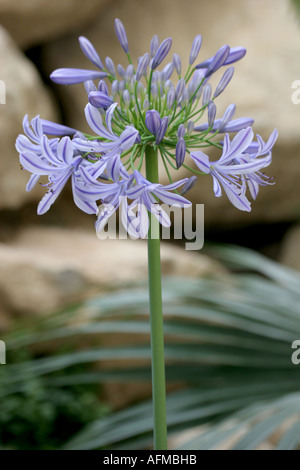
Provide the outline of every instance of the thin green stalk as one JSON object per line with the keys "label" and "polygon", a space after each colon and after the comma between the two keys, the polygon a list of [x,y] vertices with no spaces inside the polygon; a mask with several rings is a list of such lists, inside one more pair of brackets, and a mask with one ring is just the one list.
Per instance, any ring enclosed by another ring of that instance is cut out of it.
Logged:
{"label": "thin green stalk", "polygon": [[[160,247],[159,224],[158,220],[154,217],[150,217],[150,227],[148,235],[148,262],[149,284],[150,315],[151,337],[152,377],[152,390],[154,421],[154,450],[167,450],[166,403],[165,373],[164,352],[163,318],[162,309],[161,265],[160,254]],[[146,178],[153,183],[158,183],[158,151],[153,149],[150,145],[145,148],[146,164]]]}

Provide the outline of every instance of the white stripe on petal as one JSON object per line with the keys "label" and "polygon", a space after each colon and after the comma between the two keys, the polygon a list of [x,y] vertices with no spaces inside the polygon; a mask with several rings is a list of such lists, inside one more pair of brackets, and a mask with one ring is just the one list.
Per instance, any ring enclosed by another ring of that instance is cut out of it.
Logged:
{"label": "white stripe on petal", "polygon": [[38,181],[40,177],[40,175],[32,174],[26,186],[26,190],[27,192],[31,191]]}
{"label": "white stripe on petal", "polygon": [[115,136],[108,131],[104,126],[102,122],[102,118],[98,108],[96,108],[90,104],[87,104],[85,108],[85,113],[86,119],[91,129],[98,135],[109,140],[116,140]]}
{"label": "white stripe on petal", "polygon": [[46,175],[53,174],[57,172],[60,172],[62,170],[60,168],[56,168],[51,166],[36,155],[32,152],[27,151],[29,152],[25,152],[21,153],[20,158],[20,162],[23,168],[24,168],[28,171],[34,174],[41,175]]}
{"label": "white stripe on petal", "polygon": [[116,106],[117,108],[117,103],[113,103],[108,109],[106,113],[106,123],[108,130],[112,133],[110,134],[114,134],[113,132],[111,123]]}
{"label": "white stripe on petal", "polygon": [[206,154],[201,151],[191,152],[190,156],[193,160],[197,166],[200,170],[201,171],[207,174],[210,172],[210,163],[209,158]]}
{"label": "white stripe on petal", "polygon": [[170,193],[161,188],[158,188],[152,193],[159,197],[160,200],[165,203],[175,207],[179,206],[180,207],[186,206],[190,206],[191,204],[192,203],[182,196],[179,195],[175,193]]}
{"label": "white stripe on petal", "polygon": [[254,135],[251,127],[247,127],[249,128],[243,129],[238,133],[231,142],[229,150],[223,155],[221,157],[217,163],[223,164],[235,158],[238,158],[247,148],[251,144]]}
{"label": "white stripe on petal", "polygon": [[63,161],[58,158],[54,153],[51,147],[50,142],[46,135],[43,135],[43,137],[41,141],[41,148],[43,153],[43,157],[51,164],[58,167],[62,167],[63,165]]}
{"label": "white stripe on petal", "polygon": [[57,147],[57,153],[58,155],[66,165],[70,165],[72,164],[73,156],[74,153],[72,143],[69,137],[66,136],[62,138]]}

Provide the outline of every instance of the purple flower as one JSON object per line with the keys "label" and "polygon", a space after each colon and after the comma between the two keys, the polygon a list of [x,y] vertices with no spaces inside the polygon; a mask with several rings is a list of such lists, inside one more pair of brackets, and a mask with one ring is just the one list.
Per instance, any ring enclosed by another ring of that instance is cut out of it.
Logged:
{"label": "purple flower", "polygon": [[177,131],[177,135],[178,139],[183,138],[184,138],[185,134],[186,131],[185,126],[184,124],[180,124]]}
{"label": "purple flower", "polygon": [[40,119],[40,120],[42,127],[43,133],[50,135],[63,136],[70,135],[74,135],[77,131],[74,129],[70,128],[70,127],[55,123],[51,121],[43,119]]}
{"label": "purple flower", "polygon": [[[230,47],[227,45],[223,45],[217,52],[213,58],[207,69],[204,76],[208,77],[210,76],[217,71],[220,67],[224,65],[230,53]],[[200,68],[198,67],[197,67],[195,68]]]}
{"label": "purple flower", "polygon": [[115,19],[115,31],[118,39],[125,53],[128,54],[129,52],[128,42],[127,38],[126,31],[123,24],[120,19]]}
{"label": "purple flower", "polygon": [[[110,206],[110,211],[107,212],[107,218],[105,219],[103,213],[96,223],[96,227],[97,231],[101,230],[105,225],[108,219],[119,206],[120,198],[125,195],[125,190],[130,178],[120,160],[120,155],[117,154],[110,158],[106,168],[108,176],[113,182],[105,183],[98,180],[93,174],[89,172],[90,168],[81,167],[80,172],[82,177],[80,182],[77,185],[77,190],[81,199],[88,201],[89,205],[94,208],[94,213],[98,212],[96,203],[99,201]],[[119,180],[122,175],[123,179]],[[114,209],[112,212],[112,206]]]}
{"label": "purple flower", "polygon": [[118,64],[117,66],[117,70],[121,78],[123,79],[125,78],[125,74],[126,72],[124,68],[121,64]]}
{"label": "purple flower", "polygon": [[[132,230],[131,225],[133,214],[129,214],[127,195],[128,190],[134,185],[134,175],[129,175],[121,161],[118,154],[109,159],[106,171],[111,182],[105,183],[95,179],[93,175],[83,167],[79,168],[82,175],[82,181],[78,186],[78,192],[81,199],[87,200],[90,205],[94,210],[97,215],[97,219],[95,226],[97,233],[101,232],[107,223],[109,219],[116,211],[120,207],[123,225],[130,234],[136,236],[136,233]],[[131,199],[140,195],[140,191],[144,189],[142,185],[135,185],[134,195]],[[102,203],[97,209],[97,201]]]}
{"label": "purple flower", "polygon": [[[216,119],[215,99],[225,90],[235,72],[233,66],[226,69],[213,92],[209,79],[216,71],[241,59],[247,53],[244,48],[223,46],[211,57],[195,66],[202,42],[201,34],[194,38],[189,56],[189,67],[181,79],[182,65],[179,55],[174,53],[172,60],[160,70],[157,69],[169,53],[173,38],[165,38],[160,45],[157,35],[151,39],[150,52],[140,56],[136,68],[130,59],[127,36],[123,23],[116,18],[115,31],[118,39],[128,58],[129,66],[115,65],[111,57],[105,57],[104,66],[94,46],[87,38],[79,36],[79,44],[83,53],[97,69],[93,70],[70,68],[57,69],[50,75],[53,81],[60,84],[74,84],[83,82],[89,102],[85,108],[85,117],[93,135],[85,134],[70,128],[36,117],[30,122],[25,118],[23,123],[24,133],[17,138],[16,145],[23,168],[32,172],[26,190],[31,190],[41,176],[48,176],[47,193],[39,204],[38,213],[45,213],[60,193],[67,180],[71,179],[75,204],[85,212],[97,214],[96,228],[100,231],[118,207],[121,211],[123,224],[131,235],[146,236],[149,226],[149,213],[153,214],[165,226],[170,226],[170,220],[161,203],[183,206],[190,204],[182,195],[192,187],[196,180],[196,176],[165,186],[148,181],[138,171],[143,165],[143,157],[149,145],[161,149],[166,172],[172,182],[168,166],[174,166],[168,156],[174,159],[177,169],[183,165],[188,153],[202,173],[212,174],[215,195],[219,197],[223,190],[235,206],[242,210],[250,211],[250,203],[245,195],[248,188],[253,199],[257,196],[259,186],[271,184],[271,180],[260,171],[271,163],[271,151],[278,133],[273,132],[266,144],[259,135],[254,143],[251,127],[253,120],[247,117],[234,119],[235,105],[231,104],[220,119]],[[218,161],[210,161],[208,155],[195,149],[211,145],[224,147],[222,154]],[[224,140],[212,141],[217,133],[225,133]],[[198,123],[207,107],[207,123]],[[177,83],[170,81],[175,68],[178,75]],[[228,132],[237,132],[231,141]],[[206,135],[210,132],[214,135],[210,138]],[[128,173],[129,168],[133,170],[133,174]],[[193,174],[200,172],[192,169]]]}
{"label": "purple flower", "polygon": [[197,57],[199,53],[201,47],[202,41],[202,36],[200,35],[198,35],[194,38],[190,54],[189,63],[191,65],[193,64]]}
{"label": "purple flower", "polygon": [[115,76],[115,66],[113,61],[110,57],[106,57],[105,60],[106,67],[108,71],[111,75]]}
{"label": "purple flower", "polygon": [[188,106],[190,97],[189,94],[189,92],[186,88],[183,92],[181,99],[179,101],[181,107]]}
{"label": "purple flower", "polygon": [[74,84],[80,83],[89,80],[97,79],[101,79],[107,76],[107,73],[103,72],[90,70],[71,68],[62,68],[54,71],[50,76],[51,80],[56,83],[65,85]]}
{"label": "purple flower", "polygon": [[139,227],[136,231],[137,235],[144,239],[149,229],[149,218],[145,216],[146,210],[150,213],[154,215],[163,226],[168,227],[172,224],[168,215],[157,201],[157,200],[174,207],[188,207],[192,203],[182,196],[173,192],[175,190],[186,183],[188,179],[187,178],[168,185],[155,184],[148,181],[135,169],[134,174],[136,185],[128,188],[126,194],[128,199],[133,199],[133,202],[129,206],[129,217],[135,207],[138,206],[139,210],[139,218],[135,225],[131,215],[130,222],[131,226]]}
{"label": "purple flower", "polygon": [[174,70],[174,67],[173,62],[171,62],[167,64],[161,72],[161,81],[164,82],[168,81],[170,78]]}
{"label": "purple flower", "polygon": [[214,102],[212,101],[210,101],[207,108],[208,114],[208,124],[210,128],[213,127],[214,122],[216,114],[216,106]]}
{"label": "purple flower", "polygon": [[147,128],[156,138],[155,142],[157,146],[161,143],[166,133],[168,126],[169,122],[169,118],[170,117],[166,116],[161,119],[159,114],[158,111],[154,110],[150,110],[146,112],[145,124]]}
{"label": "purple flower", "polygon": [[144,111],[148,111],[150,106],[150,103],[148,98],[145,98],[144,102],[143,103],[143,109]]}
{"label": "purple flower", "polygon": [[151,41],[150,48],[150,55],[152,59],[153,59],[156,53],[159,46],[159,39],[157,35],[154,35]]}
{"label": "purple flower", "polygon": [[169,122],[169,118],[170,117],[166,116],[161,119],[161,123],[157,133],[156,135],[156,139],[155,141],[156,145],[159,145],[162,141],[166,133],[168,126]]}
{"label": "purple flower", "polygon": [[130,104],[131,100],[131,96],[128,90],[129,89],[125,89],[123,93],[123,100],[126,108],[128,108]]}
{"label": "purple flower", "polygon": [[89,93],[88,97],[89,101],[92,105],[93,106],[97,108],[107,108],[113,104],[114,103],[113,99],[108,96],[107,94],[100,91],[93,91]]}
{"label": "purple flower", "polygon": [[172,43],[172,38],[168,38],[164,40],[158,48],[154,57],[151,66],[151,68],[153,71],[156,67],[157,68],[167,55],[171,47]]}
{"label": "purple flower", "polygon": [[111,89],[112,95],[114,98],[114,100],[119,91],[119,84],[118,80],[114,80],[111,86]]}
{"label": "purple flower", "polygon": [[[123,80],[122,79],[119,83],[119,93],[121,94],[125,89],[125,81]],[[126,75],[126,72],[125,73]]]}
{"label": "purple flower", "polygon": [[[23,120],[23,127],[25,135],[21,134],[17,137],[16,142],[16,148],[19,154],[29,151],[41,157],[43,153],[42,144],[44,133],[50,130],[49,135],[53,130],[57,136],[61,130],[63,131],[64,126],[40,119],[37,115],[29,124],[28,115],[26,115]],[[26,187],[26,191],[30,191],[35,185],[39,179],[39,175],[35,174],[32,174],[28,182]],[[49,144],[55,152],[59,141],[58,138],[49,139]]]}
{"label": "purple flower", "polygon": [[194,174],[193,176],[188,179],[188,180],[184,185],[180,193],[182,195],[186,194],[195,184],[197,182],[197,178]]}
{"label": "purple flower", "polygon": [[173,56],[173,61],[174,67],[179,77],[181,74],[181,65],[182,67],[180,56],[176,53],[174,53]]}
{"label": "purple flower", "polygon": [[87,93],[88,94],[93,91],[97,91],[97,87],[96,86],[92,80],[88,80],[84,82],[84,86]]}
{"label": "purple flower", "polygon": [[[17,137],[16,144],[16,148],[19,153],[23,152],[28,150],[37,153],[42,153],[41,147],[41,143],[43,136],[44,132],[43,131],[42,120],[37,115],[29,124],[28,115],[23,118],[23,127],[25,135],[21,134]],[[58,142],[58,139],[53,139],[55,146]]]}
{"label": "purple flower", "polygon": [[[236,106],[233,104],[229,105],[221,119],[216,119],[211,129],[211,132],[215,132],[218,131],[219,133],[232,132],[237,132],[250,126],[254,123],[253,119],[248,117],[240,118],[233,120],[232,119],[235,112]],[[194,128],[195,131],[200,132],[208,130],[210,128],[209,123],[206,123],[201,125]]]}
{"label": "purple flower", "polygon": [[[107,158],[116,154],[120,154],[124,151],[130,149],[138,139],[139,135],[138,131],[132,126],[126,126],[123,132],[119,135],[115,134],[112,128],[112,120],[117,103],[114,103],[106,112],[105,120],[106,126],[103,123],[100,111],[90,104],[86,105],[85,110],[85,115],[87,122],[92,130],[99,136],[99,140],[88,140],[78,137],[73,140],[73,143],[77,150],[85,152],[104,153]],[[102,164],[100,159],[98,163],[93,164],[94,171],[98,173],[98,169]],[[105,141],[100,140],[101,139],[105,139]]]}
{"label": "purple flower", "polygon": [[[141,175],[136,169],[132,175],[129,175],[121,161],[119,155],[115,155],[110,161],[109,165],[106,170],[111,182],[107,183],[102,182],[94,178],[85,167],[81,166],[79,172],[82,176],[82,180],[77,183],[77,193],[79,198],[84,201],[97,212],[98,218],[96,222],[96,229],[98,233],[104,228],[109,219],[115,212],[120,207],[123,226],[131,236],[145,238],[149,229],[149,221],[148,212],[152,213],[159,221],[163,225],[167,227],[171,225],[170,218],[157,201],[158,200],[175,207],[185,207],[191,204],[188,200],[173,191],[188,182],[187,178],[172,184],[164,186],[160,184],[152,184]],[[102,204],[97,211],[95,208],[99,200]]]}
{"label": "purple flower", "polygon": [[173,107],[175,101],[175,97],[176,93],[174,88],[173,87],[168,91],[167,96],[167,108],[170,109]]}
{"label": "purple flower", "polygon": [[194,123],[193,121],[189,121],[187,125],[187,132],[188,136],[190,136],[194,130]]}
{"label": "purple flower", "polygon": [[[237,47],[233,48],[230,48],[229,54],[228,55],[226,59],[223,63],[222,65],[228,65],[233,63],[241,59],[245,56],[246,52],[246,49],[242,47]],[[197,69],[210,67],[213,61],[215,61],[216,56],[223,48],[227,48],[229,46],[223,46],[216,54],[216,55],[210,58],[205,61],[202,62],[195,67]]]}
{"label": "purple flower", "polygon": [[156,83],[153,83],[151,86],[151,94],[153,98],[157,98],[158,96],[158,87]]}
{"label": "purple flower", "polygon": [[150,60],[148,52],[141,57],[141,58],[138,65],[136,75],[136,79],[137,81],[140,80],[145,73],[146,71]]}
{"label": "purple flower", "polygon": [[145,124],[147,128],[152,134],[156,136],[160,128],[161,124],[161,119],[159,114],[158,111],[154,110],[150,110],[146,112],[145,123]]}
{"label": "purple flower", "polygon": [[176,145],[175,155],[176,157],[176,164],[177,168],[180,168],[184,162],[186,150],[186,144],[183,138],[181,136],[178,141]]}
{"label": "purple flower", "polygon": [[48,138],[44,135],[41,142],[41,154],[37,154],[31,151],[23,151],[20,155],[20,162],[23,168],[33,174],[36,178],[44,175],[48,176],[49,182],[46,186],[48,187],[48,191],[39,203],[37,211],[39,215],[43,214],[48,211],[50,207],[55,201],[61,192],[68,179],[72,176],[72,184],[74,200],[79,207],[87,212],[90,212],[90,206],[79,200],[76,191],[76,180],[75,173],[82,161],[82,157],[76,151],[73,147],[72,142],[69,137],[63,137],[57,145],[55,152],[51,147],[51,143]]}
{"label": "purple flower", "polygon": [[256,153],[252,150],[250,154],[247,149],[252,145],[253,135],[253,130],[249,127],[238,132],[238,133],[231,142],[228,134],[225,135],[222,154],[219,160],[214,162],[210,162],[209,157],[201,151],[192,152],[191,157],[194,161],[199,169],[205,173],[210,173],[213,178],[213,185],[215,196],[219,198],[222,194],[222,187],[230,201],[234,206],[243,211],[251,211],[251,205],[246,196],[246,189],[249,188],[252,196],[256,197],[259,185],[263,185],[270,184],[270,180],[259,171],[268,166],[271,162],[272,157],[271,152],[278,135],[275,129],[266,144],[259,135],[257,138],[258,143]]}
{"label": "purple flower", "polygon": [[184,78],[181,78],[178,82],[176,88],[175,98],[177,102],[179,101],[182,96],[184,92],[186,83],[185,82]]}
{"label": "purple flower", "polygon": [[132,64],[129,64],[127,67],[125,74],[125,82],[127,83],[131,82],[132,79],[134,74],[134,68]]}
{"label": "purple flower", "polygon": [[213,96],[215,98],[221,94],[225,89],[229,83],[232,78],[234,71],[234,67],[229,67],[224,73],[219,83],[216,88],[215,92]]}
{"label": "purple flower", "polygon": [[87,58],[96,66],[102,70],[104,69],[103,63],[102,62],[95,48],[91,42],[85,37],[80,35],[79,40],[80,48]]}
{"label": "purple flower", "polygon": [[[107,85],[105,81],[104,80],[100,80],[98,86],[98,91],[102,92],[103,93],[108,96],[109,94],[109,90]],[[91,91],[93,91],[92,89]]]}
{"label": "purple flower", "polygon": [[[197,93],[197,97],[198,99],[198,94],[199,92],[202,88],[204,80],[204,74],[203,70],[196,70],[193,75],[192,79],[188,87],[189,95],[191,97]],[[201,88],[199,89],[199,86],[202,84]]]}
{"label": "purple flower", "polygon": [[212,90],[210,83],[206,83],[203,89],[203,93],[202,104],[203,107],[208,105],[209,101],[210,102]]}
{"label": "purple flower", "polygon": [[231,48],[230,51],[229,55],[224,65],[228,65],[240,60],[244,57],[246,53],[246,49],[242,47],[234,47],[236,48]]}

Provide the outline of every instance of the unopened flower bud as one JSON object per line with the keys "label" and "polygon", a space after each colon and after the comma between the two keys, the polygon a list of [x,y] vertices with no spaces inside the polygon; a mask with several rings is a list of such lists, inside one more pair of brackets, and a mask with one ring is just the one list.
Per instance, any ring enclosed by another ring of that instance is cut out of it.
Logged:
{"label": "unopened flower bud", "polygon": [[186,144],[183,138],[180,138],[177,143],[176,146],[175,152],[176,160],[176,164],[177,168],[180,168],[184,162],[186,150]]}

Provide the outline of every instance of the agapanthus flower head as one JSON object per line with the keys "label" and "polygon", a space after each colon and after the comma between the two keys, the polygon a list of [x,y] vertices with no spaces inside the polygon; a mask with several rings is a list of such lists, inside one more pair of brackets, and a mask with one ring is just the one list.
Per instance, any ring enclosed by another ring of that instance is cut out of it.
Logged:
{"label": "agapanthus flower head", "polygon": [[[220,197],[223,191],[234,206],[243,211],[250,211],[251,207],[246,191],[255,199],[259,188],[273,183],[262,171],[271,164],[272,150],[278,131],[273,132],[266,143],[258,134],[255,141],[252,129],[253,119],[249,117],[238,117],[233,119],[236,109],[235,104],[230,104],[222,117],[218,116],[217,99],[228,87],[234,74],[234,64],[244,57],[246,50],[242,47],[222,46],[212,57],[197,63],[197,58],[201,51],[202,35],[196,35],[188,56],[189,67],[183,73],[181,57],[175,52],[169,57],[173,38],[166,38],[160,43],[158,36],[154,35],[150,43],[150,49],[140,56],[135,64],[130,55],[126,30],[121,20],[115,19],[116,35],[126,55],[127,64],[117,64],[108,56],[103,63],[94,45],[82,35],[79,39],[80,48],[96,70],[66,68],[55,70],[50,77],[56,83],[70,85],[83,82],[86,90],[88,103],[84,111],[86,120],[91,130],[88,134],[35,117],[29,125],[28,116],[23,120],[24,134],[19,136],[16,143],[22,167],[31,174],[26,190],[30,190],[40,178],[48,178],[45,185],[48,191],[38,206],[38,213],[45,213],[57,198],[66,182],[71,179],[74,201],[81,210],[97,216],[96,229],[101,230],[117,209],[121,210],[123,224],[130,234],[140,237],[146,236],[149,226],[149,212],[167,227],[171,221],[160,203],[182,207],[191,203],[183,196],[194,186],[201,175],[212,175],[215,196]],[[167,186],[146,179],[142,171],[144,161],[150,151],[158,151],[170,182]],[[175,170],[182,168],[192,173],[191,177],[174,182],[171,177],[170,167]],[[204,150],[211,146],[221,154],[218,160],[211,159]],[[213,89],[211,83],[211,76],[217,76],[217,86]]]}

